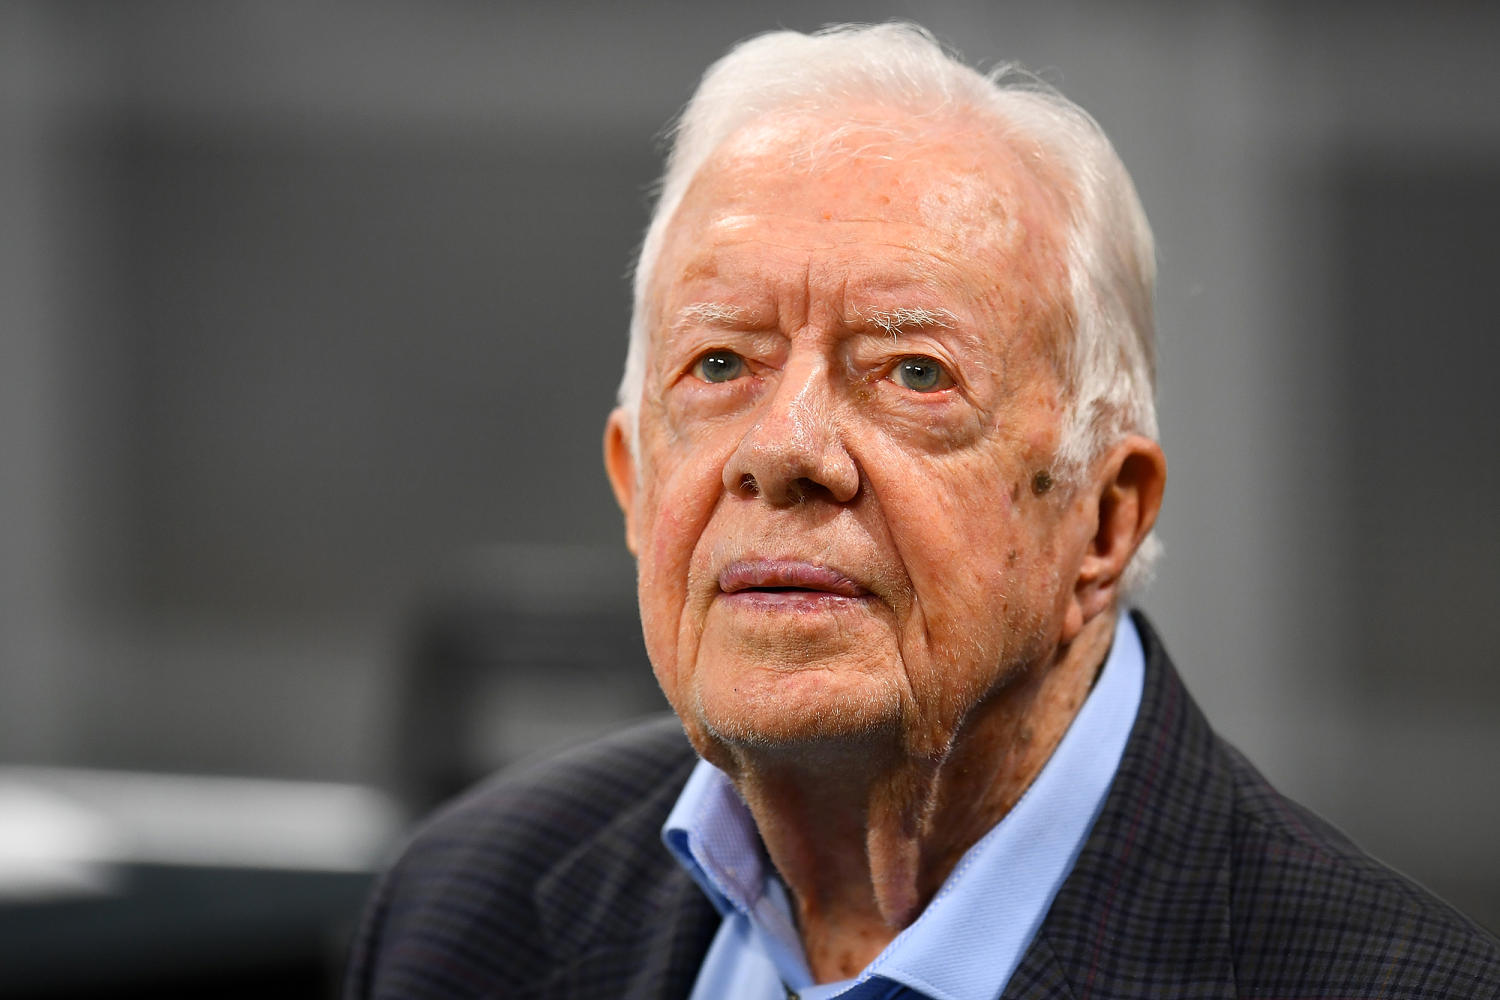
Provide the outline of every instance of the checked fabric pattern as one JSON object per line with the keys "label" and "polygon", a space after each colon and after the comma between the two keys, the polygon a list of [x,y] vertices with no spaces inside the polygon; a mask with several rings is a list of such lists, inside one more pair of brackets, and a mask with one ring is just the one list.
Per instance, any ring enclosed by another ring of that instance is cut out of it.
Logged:
{"label": "checked fabric pattern", "polygon": [[[1469,997],[1500,998],[1500,943],[1444,904],[1363,854],[1332,827],[1274,791],[1239,754],[1216,737],[1187,694],[1150,625],[1137,616],[1148,665],[1142,705],[1116,779],[1084,850],[1005,992],[1006,1000],[1100,1000],[1251,997],[1266,1000]],[[673,718],[646,724],[482,786],[441,813],[418,834],[375,893],[351,957],[345,1000],[468,998],[656,1000],[687,997],[719,917],[659,842],[659,829],[696,759]]]}

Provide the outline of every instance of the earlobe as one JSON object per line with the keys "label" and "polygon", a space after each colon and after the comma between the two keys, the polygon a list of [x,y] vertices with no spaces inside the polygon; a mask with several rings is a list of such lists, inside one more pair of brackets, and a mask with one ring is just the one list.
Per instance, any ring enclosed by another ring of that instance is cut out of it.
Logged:
{"label": "earlobe", "polygon": [[1097,480],[1097,499],[1094,535],[1086,549],[1075,586],[1078,626],[1110,607],[1119,597],[1120,582],[1131,559],[1154,525],[1162,500],[1166,476],[1166,464],[1163,452],[1156,442],[1139,435],[1129,435],[1105,457]]}
{"label": "earlobe", "polygon": [[615,408],[608,418],[604,438],[604,457],[606,472],[616,499],[624,516],[627,546],[633,555],[637,553],[637,537],[634,510],[636,471],[632,447],[630,420],[622,408]]}

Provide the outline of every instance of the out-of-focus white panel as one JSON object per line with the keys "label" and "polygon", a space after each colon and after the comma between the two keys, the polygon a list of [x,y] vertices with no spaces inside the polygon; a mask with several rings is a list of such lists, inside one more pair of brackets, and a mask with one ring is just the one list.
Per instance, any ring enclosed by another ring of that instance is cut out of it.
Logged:
{"label": "out-of-focus white panel", "polygon": [[400,810],[385,793],[359,785],[60,768],[0,767],[0,894],[29,895],[108,889],[110,866],[136,863],[353,872],[375,869],[403,826]]}

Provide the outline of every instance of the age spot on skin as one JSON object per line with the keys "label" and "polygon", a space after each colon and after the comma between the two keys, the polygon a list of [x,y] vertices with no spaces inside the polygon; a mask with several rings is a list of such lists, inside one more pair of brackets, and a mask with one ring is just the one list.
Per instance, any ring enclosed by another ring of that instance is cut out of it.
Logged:
{"label": "age spot on skin", "polygon": [[1053,480],[1050,474],[1047,470],[1040,470],[1032,477],[1032,490],[1035,495],[1040,496],[1045,494],[1051,490],[1053,486]]}

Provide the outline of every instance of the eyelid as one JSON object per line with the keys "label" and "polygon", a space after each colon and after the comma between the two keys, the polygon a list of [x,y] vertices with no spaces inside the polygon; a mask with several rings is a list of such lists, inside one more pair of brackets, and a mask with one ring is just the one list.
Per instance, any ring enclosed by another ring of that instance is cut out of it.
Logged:
{"label": "eyelid", "polygon": [[925,332],[917,332],[894,338],[882,333],[878,335],[861,335],[851,338],[848,357],[866,371],[887,368],[905,359],[922,357],[931,358],[951,373],[957,370],[956,354],[967,354],[962,345],[951,345],[946,339],[933,336]]}
{"label": "eyelid", "polygon": [[718,350],[730,351],[747,360],[756,359],[771,360],[784,350],[784,337],[770,331],[710,328],[675,331],[662,345],[663,356],[672,358],[674,366],[681,363],[680,371],[686,371],[705,354]]}

